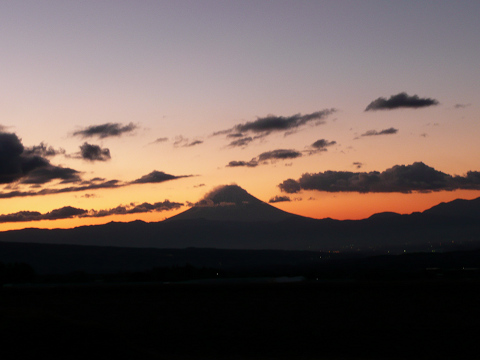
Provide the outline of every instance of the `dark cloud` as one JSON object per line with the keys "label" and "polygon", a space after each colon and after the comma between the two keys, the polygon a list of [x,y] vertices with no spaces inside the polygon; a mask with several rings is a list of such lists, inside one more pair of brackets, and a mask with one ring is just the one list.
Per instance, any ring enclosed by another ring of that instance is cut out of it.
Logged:
{"label": "dark cloud", "polygon": [[353,162],[353,165],[358,169],[360,169],[364,164],[360,162]]}
{"label": "dark cloud", "polygon": [[472,171],[468,172],[465,176],[451,176],[428,166],[421,162],[417,162],[411,165],[397,165],[382,172],[355,172],[329,171],[311,174],[312,173],[304,173],[299,180],[289,179],[278,185],[283,192],[290,193],[296,193],[302,190],[313,190],[331,192],[358,192],[362,193],[375,192],[393,192],[410,193],[414,191],[419,192],[427,192],[447,190],[447,191],[459,189],[480,189],[480,172]]}
{"label": "dark cloud", "polygon": [[[336,111],[336,109],[326,109],[309,114],[297,114],[287,117],[271,115],[262,118],[258,118],[254,121],[238,124],[229,129],[220,131],[213,133],[214,136],[219,135],[225,135],[229,138],[239,138],[231,142],[228,146],[232,147],[245,146],[254,140],[267,136],[273,132],[282,132],[286,135],[294,132],[299,128],[307,124],[319,125],[325,123],[325,118]],[[249,134],[257,134],[253,137],[247,136]]]}
{"label": "dark cloud", "polygon": [[289,202],[292,200],[287,196],[274,196],[276,197],[272,197],[269,201],[269,203],[287,202]]}
{"label": "dark cloud", "polygon": [[385,129],[384,129],[379,132],[375,130],[369,130],[367,131],[363,134],[361,134],[362,137],[369,136],[388,135],[392,134],[396,134],[398,131],[399,130],[392,127],[391,128]]}
{"label": "dark cloud", "polygon": [[59,209],[56,209],[43,215],[43,219],[52,220],[62,219],[75,217],[86,213],[87,211],[83,209],[75,208],[70,206],[66,206]]}
{"label": "dark cloud", "polygon": [[39,191],[13,191],[4,193],[0,193],[0,199],[13,198],[18,197],[37,196],[41,196],[57,194],[75,192],[103,189],[109,189],[121,187],[128,185],[116,180],[110,180],[103,182],[99,183],[89,182],[82,182],[83,185],[78,186],[74,186],[56,189],[43,189]]}
{"label": "dark cloud", "polygon": [[10,214],[0,215],[0,223],[15,222],[24,222],[46,220],[52,220],[65,219],[70,218],[77,217],[88,212],[82,209],[76,208],[70,206],[66,206],[59,209],[55,209],[50,212],[43,214],[39,212],[26,211],[22,211],[15,213]]}
{"label": "dark cloud", "polygon": [[160,138],[158,138],[152,143],[160,143],[168,141],[168,137],[164,137]]}
{"label": "dark cloud", "polygon": [[81,180],[80,173],[76,170],[70,168],[66,168],[50,165],[52,164],[48,164],[41,167],[36,168],[30,172],[21,180],[21,184],[45,184],[53,180],[61,180],[61,184],[80,182]]}
{"label": "dark cloud", "polygon": [[254,158],[249,161],[231,161],[226,167],[255,167],[263,163],[265,164],[268,161],[284,160],[296,158],[302,156],[302,153],[295,150],[288,149],[279,149],[271,151],[262,153],[258,157]]}
{"label": "dark cloud", "polygon": [[0,215],[0,223],[15,222],[25,222],[47,220],[55,220],[79,217],[103,217],[113,215],[119,215],[141,213],[167,211],[177,209],[183,206],[185,204],[165,200],[165,201],[152,204],[146,202],[138,205],[131,204],[126,206],[121,205],[111,209],[105,210],[88,210],[67,206],[53,210],[47,213],[43,214],[39,212],[31,211],[22,211],[10,214]]}
{"label": "dark cloud", "polygon": [[34,154],[36,150],[32,149],[26,151],[16,134],[10,133],[0,133],[0,183],[5,184],[12,183],[20,180],[23,184],[43,184],[59,178],[63,182],[74,182],[80,180],[79,172],[73,169],[60,167],[52,165],[49,161],[41,156]]}
{"label": "dark cloud", "polygon": [[288,193],[298,193],[302,189],[299,182],[298,182],[293,179],[287,179],[282,183],[278,185],[280,187],[281,191]]}
{"label": "dark cloud", "polygon": [[285,131],[297,128],[311,122],[323,123],[324,119],[329,115],[336,111],[335,109],[324,109],[326,110],[318,111],[310,114],[300,115],[302,114],[297,114],[287,117],[270,115],[262,118],[258,118],[254,121],[236,125],[233,129],[238,133],[252,132],[255,133],[262,133],[276,131]]}
{"label": "dark cloud", "polygon": [[185,145],[185,147],[190,147],[201,144],[204,142],[200,140],[196,140],[191,142],[190,142]]}
{"label": "dark cloud", "polygon": [[230,133],[232,134],[228,134],[227,137],[228,138],[239,138],[245,136],[241,133]]}
{"label": "dark cloud", "polygon": [[329,141],[325,139],[321,139],[316,141],[311,145],[312,148],[319,149],[325,149],[325,148],[336,144],[336,141]]}
{"label": "dark cloud", "polygon": [[[0,133],[0,183],[4,184],[13,182],[25,175],[28,171],[25,167],[25,163],[28,159],[32,159],[33,157],[26,157],[22,155],[24,148],[21,142],[18,138],[16,134],[10,133]],[[49,163],[46,160],[36,165],[41,166]],[[42,158],[36,157],[35,158],[41,159]]]}
{"label": "dark cloud", "polygon": [[252,137],[244,137],[233,141],[228,144],[229,147],[242,147],[247,146],[251,141],[252,143],[253,139]]}
{"label": "dark cloud", "polygon": [[65,150],[64,149],[60,149],[56,150],[52,146],[48,146],[42,142],[40,145],[29,147],[24,149],[23,154],[23,155],[28,156],[29,156],[52,157],[61,154],[65,154]]}
{"label": "dark cloud", "polygon": [[455,104],[454,107],[456,109],[462,109],[467,107],[471,105],[472,104]]}
{"label": "dark cloud", "polygon": [[154,170],[150,173],[141,177],[141,178],[135,180],[131,182],[131,184],[135,184],[156,183],[160,183],[165,181],[183,178],[187,177],[191,177],[193,175],[186,175],[178,176],[167,174],[163,172]]}
{"label": "dark cloud", "polygon": [[183,203],[171,202],[169,200],[165,200],[165,201],[152,204],[145,202],[136,206],[133,204],[126,206],[121,205],[111,209],[105,210],[92,210],[85,214],[80,217],[103,217],[113,215],[120,215],[142,213],[167,211],[177,209],[185,205]]}
{"label": "dark cloud", "polygon": [[388,99],[380,97],[373,101],[366,107],[365,111],[386,110],[396,109],[401,108],[419,108],[431,106],[439,104],[437,100],[429,98],[419,98],[418,95],[409,96],[407,93],[403,92],[396,95],[393,95]]}
{"label": "dark cloud", "polygon": [[106,124],[90,126],[82,130],[77,131],[72,134],[75,136],[80,136],[84,138],[93,137],[105,138],[110,137],[117,137],[122,135],[125,133],[133,132],[138,126],[130,122],[128,125],[123,126],[119,123],[106,123]]}
{"label": "dark cloud", "polygon": [[325,139],[319,139],[309,146],[306,151],[303,151],[309,155],[313,155],[320,152],[324,152],[327,151],[327,147],[332,146],[336,144],[336,141],[329,141]]}
{"label": "dark cloud", "polygon": [[[73,186],[61,188],[50,188],[37,191],[20,191],[0,192],[0,199],[33,196],[40,196],[64,193],[88,191],[102,189],[110,189],[128,186],[134,184],[159,183],[164,181],[194,176],[192,175],[188,175],[176,176],[163,173],[165,172],[154,171],[132,182],[122,182],[118,180],[105,180],[98,177],[88,181],[81,181],[76,171],[68,168],[53,168],[51,173],[42,174],[43,169],[39,169],[32,172],[23,183],[34,184],[40,184],[44,183],[45,179],[60,178],[60,175],[63,175],[65,179],[60,183],[79,182],[79,186]],[[57,174],[54,172],[60,170],[65,170],[65,174],[61,174]]]}
{"label": "dark cloud", "polygon": [[258,162],[254,159],[251,160],[247,162],[245,161],[230,161],[227,167],[254,167],[258,166]]}
{"label": "dark cloud", "polygon": [[103,148],[103,150],[100,146],[96,145],[88,144],[86,141],[84,144],[80,146],[80,157],[85,160],[90,161],[106,161],[111,159],[110,150],[107,148]]}
{"label": "dark cloud", "polygon": [[278,149],[273,151],[265,152],[263,153],[258,156],[258,161],[277,160],[294,159],[302,156],[302,153],[299,152],[295,150],[289,149]]}

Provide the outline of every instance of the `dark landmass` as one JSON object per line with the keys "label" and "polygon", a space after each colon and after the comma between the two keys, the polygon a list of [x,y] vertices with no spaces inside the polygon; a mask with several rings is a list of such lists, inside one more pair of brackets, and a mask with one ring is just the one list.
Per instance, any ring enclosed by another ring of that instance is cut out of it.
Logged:
{"label": "dark landmass", "polygon": [[342,221],[330,219],[317,220],[286,213],[254,198],[249,195],[244,202],[237,205],[234,201],[195,207],[166,221],[153,223],[138,221],[127,223],[110,223],[103,225],[78,227],[73,229],[27,229],[0,233],[0,242],[59,244],[145,248],[184,249],[189,247],[227,249],[339,251],[343,253],[348,252],[375,252],[379,254],[425,251],[443,251],[466,250],[478,247],[480,239],[480,198],[473,200],[458,200],[448,203],[443,203],[421,213],[402,215],[391,213],[378,214],[363,220],[346,220]]}
{"label": "dark landmass", "polygon": [[235,187],[226,187],[230,192],[214,191],[200,204],[172,219],[159,223],[116,223],[65,230],[29,229],[0,233],[0,328],[2,355],[12,353],[18,358],[46,357],[50,359],[121,358],[164,359],[304,359],[470,359],[478,350],[478,327],[480,316],[477,293],[480,281],[480,199],[441,204],[424,212],[405,215],[382,213],[360,221],[315,220],[285,213],[246,195]]}
{"label": "dark landmass", "polygon": [[478,350],[478,325],[480,318],[477,293],[479,281],[442,281],[431,280],[414,282],[336,282],[324,283],[205,285],[123,285],[59,286],[44,288],[0,288],[0,307],[2,354],[15,354],[15,358],[36,358],[46,355],[49,359],[122,358],[163,359],[358,359],[454,359],[471,358]]}

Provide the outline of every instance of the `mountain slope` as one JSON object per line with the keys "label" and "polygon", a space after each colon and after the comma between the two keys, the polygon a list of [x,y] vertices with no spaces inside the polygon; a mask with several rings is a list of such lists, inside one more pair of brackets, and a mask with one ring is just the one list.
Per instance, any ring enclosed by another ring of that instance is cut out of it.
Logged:
{"label": "mountain slope", "polygon": [[215,189],[209,193],[201,200],[190,209],[175,216],[166,221],[185,220],[200,219],[220,221],[238,221],[243,222],[266,221],[281,221],[293,217],[300,217],[298,216],[281,210],[259,200],[237,185],[227,185]]}
{"label": "mountain slope", "polygon": [[260,201],[237,186],[231,185],[214,190],[190,209],[166,221],[151,223],[139,221],[127,223],[111,223],[95,226],[87,226],[71,229],[27,229],[0,233],[0,241],[22,243],[66,244],[139,248],[185,249],[190,247],[201,248],[232,249],[258,249],[301,250],[355,252],[398,253],[406,251],[438,251],[480,247],[480,223],[477,218],[480,213],[480,199],[456,201],[439,205],[422,213],[415,213],[408,215],[385,213],[362,220],[348,220],[342,221],[330,219],[317,220],[287,213]]}

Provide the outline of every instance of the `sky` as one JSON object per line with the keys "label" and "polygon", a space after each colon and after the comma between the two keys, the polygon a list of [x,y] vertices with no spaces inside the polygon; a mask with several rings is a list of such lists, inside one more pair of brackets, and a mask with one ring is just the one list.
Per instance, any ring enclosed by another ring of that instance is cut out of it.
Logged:
{"label": "sky", "polygon": [[480,196],[480,136],[479,1],[122,1],[4,1],[0,2],[0,211],[0,231],[29,227],[65,228],[119,221],[159,221],[186,210],[214,188],[235,183],[256,197],[286,211],[315,218],[362,219],[379,212],[413,213],[456,198],[472,199]]}

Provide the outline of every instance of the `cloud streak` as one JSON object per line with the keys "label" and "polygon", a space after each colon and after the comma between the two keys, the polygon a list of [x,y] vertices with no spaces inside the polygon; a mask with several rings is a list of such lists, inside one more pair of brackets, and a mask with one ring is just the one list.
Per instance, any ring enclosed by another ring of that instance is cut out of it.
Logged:
{"label": "cloud streak", "polygon": [[401,93],[394,95],[387,99],[382,97],[380,97],[373,101],[366,107],[365,111],[388,110],[403,108],[412,108],[416,109],[431,106],[437,105],[440,103],[436,100],[431,98],[421,98],[417,95],[409,96],[406,92],[401,92]]}
{"label": "cloud streak", "polygon": [[267,161],[274,162],[277,160],[285,160],[297,158],[302,156],[302,153],[292,149],[279,149],[275,150],[262,153],[257,157],[254,158],[249,161],[231,161],[226,167],[255,167],[261,164],[266,164],[269,162]]}
{"label": "cloud streak", "polygon": [[305,150],[301,152],[293,149],[278,149],[262,153],[256,157],[253,158],[249,161],[231,161],[225,167],[255,167],[259,165],[264,164],[272,163],[278,160],[284,160],[295,159],[304,156],[304,154],[308,155],[312,155],[320,152],[327,151],[327,147],[331,146],[336,144],[336,141],[329,141],[325,139],[321,139],[316,141]]}
{"label": "cloud streak", "polygon": [[290,197],[286,196],[274,196],[276,197],[272,197],[269,201],[269,203],[287,202],[289,202],[291,201]]}
{"label": "cloud streak", "polygon": [[385,129],[384,129],[379,132],[375,130],[369,130],[367,131],[363,134],[361,134],[362,137],[371,136],[387,135],[396,134],[398,131],[399,130],[392,127],[391,128]]}
{"label": "cloud streak", "polygon": [[265,137],[272,133],[279,132],[283,132],[285,136],[293,131],[308,124],[319,125],[324,124],[327,117],[338,110],[331,108],[303,115],[299,113],[291,116],[283,116],[269,115],[265,117],[260,117],[253,121],[237,124],[229,129],[216,132],[212,135],[226,135],[227,138],[237,138],[229,143],[228,147],[244,147],[254,140]]}
{"label": "cloud streak", "polygon": [[434,169],[421,162],[417,162],[411,165],[396,165],[382,172],[362,172],[330,171],[315,173],[305,173],[298,180],[288,179],[278,185],[281,191],[288,193],[297,193],[303,190],[312,190],[330,192],[357,192],[361,193],[378,192],[396,192],[403,193],[440,191],[445,190],[449,191],[459,189],[480,189],[480,172],[474,171],[469,171],[465,176],[453,176]]}
{"label": "cloud streak", "polygon": [[194,176],[192,175],[187,175],[177,176],[169,174],[167,174],[161,171],[160,171],[155,170],[150,173],[139,178],[131,182],[130,184],[138,184],[155,183],[159,183],[171,180]]}
{"label": "cloud streak", "polygon": [[130,133],[137,129],[137,125],[130,123],[127,125],[123,126],[119,123],[105,123],[105,124],[89,126],[81,130],[76,131],[72,134],[75,136],[79,136],[83,138],[98,137],[102,139],[109,137],[119,137],[126,133]]}
{"label": "cloud streak", "polygon": [[195,140],[191,141],[187,138],[184,138],[182,135],[175,137],[174,144],[173,142],[174,147],[191,147],[202,144],[204,142],[201,140]]}
{"label": "cloud streak", "polygon": [[[105,189],[113,189],[127,186],[137,184],[160,183],[166,181],[184,178],[194,176],[192,175],[185,175],[177,176],[154,170],[150,173],[130,182],[122,182],[118,180],[107,180],[96,178],[89,181],[82,181],[76,186],[72,186],[61,188],[48,188],[37,191],[21,191],[17,190],[8,192],[0,192],[0,199],[5,199],[18,197],[41,196],[65,193],[87,191]],[[79,178],[74,181],[79,181]],[[68,182],[67,180],[62,183]]]}
{"label": "cloud streak", "polygon": [[48,220],[54,220],[76,218],[99,217],[104,217],[114,215],[120,215],[166,211],[178,209],[184,205],[183,203],[172,202],[168,200],[151,204],[146,202],[138,205],[131,204],[129,205],[120,205],[112,209],[98,210],[89,210],[66,206],[43,214],[35,211],[24,211],[8,214],[0,215],[0,223],[19,222],[26,222]]}

